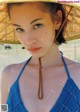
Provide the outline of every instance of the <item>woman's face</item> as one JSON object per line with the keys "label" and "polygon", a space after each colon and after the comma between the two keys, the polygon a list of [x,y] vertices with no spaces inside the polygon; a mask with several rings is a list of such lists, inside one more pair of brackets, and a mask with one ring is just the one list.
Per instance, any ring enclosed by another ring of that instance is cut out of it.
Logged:
{"label": "woman's face", "polygon": [[26,3],[19,5],[15,5],[10,8],[10,14],[11,20],[15,30],[17,36],[19,40],[29,51],[33,56],[41,57],[45,55],[49,51],[52,46],[55,36],[55,32],[56,26],[55,22],[52,21],[50,14],[46,11],[44,9],[42,3]]}

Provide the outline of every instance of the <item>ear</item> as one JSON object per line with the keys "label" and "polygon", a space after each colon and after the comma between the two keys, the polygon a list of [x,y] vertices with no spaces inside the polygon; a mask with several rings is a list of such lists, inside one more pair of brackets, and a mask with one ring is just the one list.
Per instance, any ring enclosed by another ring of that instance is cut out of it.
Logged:
{"label": "ear", "polygon": [[62,11],[60,10],[58,10],[56,14],[55,21],[55,29],[58,30],[59,29],[62,22]]}

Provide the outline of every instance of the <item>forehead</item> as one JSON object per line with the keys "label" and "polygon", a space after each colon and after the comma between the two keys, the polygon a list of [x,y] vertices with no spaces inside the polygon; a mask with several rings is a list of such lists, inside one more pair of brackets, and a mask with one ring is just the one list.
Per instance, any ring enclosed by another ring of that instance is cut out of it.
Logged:
{"label": "forehead", "polygon": [[[24,2],[26,3],[21,3],[17,4],[19,3],[14,3],[12,6],[11,4],[10,11],[11,12],[15,10],[18,11],[16,10],[20,11],[22,10],[29,11],[30,11],[32,9],[33,10],[34,9],[41,10],[45,12],[47,11],[47,7],[45,6],[43,2]],[[29,10],[29,9],[30,9],[30,10]]]}
{"label": "forehead", "polygon": [[31,19],[29,18],[33,19],[39,17],[46,17],[44,16],[48,15],[48,14],[47,10],[44,4],[40,2],[36,2],[32,3],[33,2],[29,3],[24,3],[17,5],[15,4],[11,6],[13,7],[10,7],[10,12],[11,20],[14,20],[12,21],[17,20],[23,19],[26,20],[24,19],[28,20],[28,18]]}

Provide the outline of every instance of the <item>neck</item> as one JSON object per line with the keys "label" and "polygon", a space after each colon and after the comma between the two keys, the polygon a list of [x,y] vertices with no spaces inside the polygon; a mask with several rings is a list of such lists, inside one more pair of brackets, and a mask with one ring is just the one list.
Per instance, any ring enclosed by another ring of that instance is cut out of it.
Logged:
{"label": "neck", "polygon": [[[58,66],[63,65],[60,52],[57,46],[57,45],[54,44],[50,49],[46,55],[41,58],[42,68],[44,68],[54,66]],[[39,58],[36,57],[32,57],[31,62],[30,60],[30,65],[39,67]]]}

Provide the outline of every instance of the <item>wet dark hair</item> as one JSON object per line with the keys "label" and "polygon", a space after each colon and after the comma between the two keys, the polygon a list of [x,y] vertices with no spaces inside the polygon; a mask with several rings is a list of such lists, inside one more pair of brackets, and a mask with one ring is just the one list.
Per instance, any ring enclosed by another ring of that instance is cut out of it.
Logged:
{"label": "wet dark hair", "polygon": [[[46,10],[47,8],[50,13],[52,20],[55,20],[55,16],[58,16],[56,14],[58,13],[56,13],[59,9],[62,13],[62,20],[61,25],[62,25],[66,17],[65,12],[65,11],[61,4],[49,2],[41,2],[47,7],[43,9],[45,9]],[[63,27],[55,41],[57,45],[59,45],[63,43],[66,43],[66,41],[63,36],[64,30],[66,25],[65,23],[64,27]],[[8,3],[7,6],[7,11],[9,15],[10,18],[10,8],[14,5],[21,5],[25,3],[24,1],[24,3],[20,2],[21,3]],[[56,36],[58,32],[60,28],[59,29],[55,31],[56,35],[54,36]],[[59,17],[59,19],[60,19],[60,18]],[[61,26],[60,25],[60,27],[61,27]]]}

